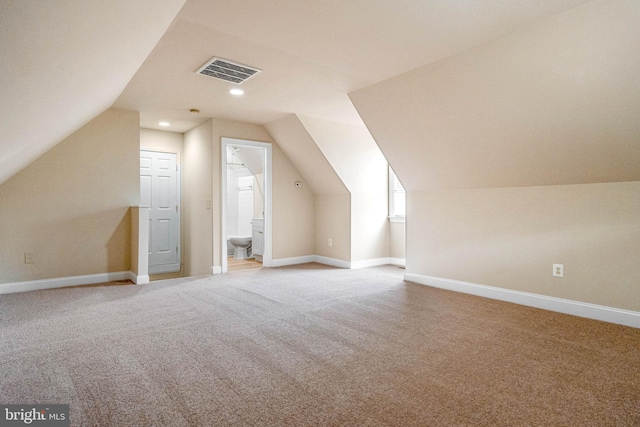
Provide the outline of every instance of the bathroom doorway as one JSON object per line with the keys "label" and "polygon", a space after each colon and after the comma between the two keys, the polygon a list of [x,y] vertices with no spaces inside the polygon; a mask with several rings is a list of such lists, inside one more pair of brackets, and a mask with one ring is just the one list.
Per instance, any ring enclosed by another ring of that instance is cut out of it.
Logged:
{"label": "bathroom doorway", "polygon": [[271,265],[271,194],[272,186],[271,143],[244,140],[222,137],[222,170],[222,211],[221,266],[222,273],[239,269],[256,268]]}

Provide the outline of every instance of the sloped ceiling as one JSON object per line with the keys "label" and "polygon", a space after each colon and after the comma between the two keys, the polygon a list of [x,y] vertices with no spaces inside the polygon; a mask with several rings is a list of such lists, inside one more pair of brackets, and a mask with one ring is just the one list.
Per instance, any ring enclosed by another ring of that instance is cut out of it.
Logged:
{"label": "sloped ceiling", "polygon": [[360,114],[408,191],[434,191],[451,189],[583,184],[640,180],[640,3],[634,0],[609,0],[590,2],[554,16],[495,41],[469,50],[461,54],[411,71],[355,92],[350,95]]}
{"label": "sloped ceiling", "polygon": [[[486,0],[482,1],[418,0],[378,1],[367,0],[307,2],[295,0],[268,2],[253,0],[188,0],[181,11],[184,0],[89,1],[61,0],[6,0],[0,3],[0,28],[2,55],[0,66],[0,110],[4,122],[0,130],[0,183],[111,105],[140,112],[142,127],[157,128],[158,119],[176,122],[180,127],[167,130],[184,132],[204,118],[213,117],[265,124],[293,114],[363,125],[347,94],[398,74],[479,45],[585,2],[581,0]],[[195,70],[215,55],[265,70],[244,84],[245,96],[232,99],[228,93],[229,84],[195,74]],[[200,118],[194,118],[187,113],[190,108],[200,109]]]}
{"label": "sloped ceiling", "polygon": [[238,151],[234,151],[230,144],[227,147],[227,162],[232,163],[240,163],[244,165],[251,175],[258,175],[264,173],[263,149],[243,146],[241,147],[236,147]]}
{"label": "sloped ceiling", "polygon": [[[365,127],[330,121],[313,117],[299,116],[298,118],[319,149],[321,153],[329,162],[337,175],[348,189],[351,194],[378,194],[381,188],[386,200],[387,162],[384,156],[368,131]],[[382,184],[380,184],[380,177],[382,177]]]}
{"label": "sloped ceiling", "polygon": [[349,194],[347,188],[305,127],[298,116],[293,114],[270,123],[264,126],[302,175],[314,194]]}
{"label": "sloped ceiling", "polygon": [[166,30],[186,0],[86,0],[3,0],[0,4],[0,96],[0,184],[72,133],[112,105]]}
{"label": "sloped ceiling", "polygon": [[[115,104],[117,107],[140,111],[142,127],[157,128],[160,120],[178,121],[179,125],[168,130],[183,132],[198,123],[188,113],[189,108],[200,109],[200,117],[214,117],[263,124],[294,114],[363,125],[348,97],[348,93],[425,64],[430,63],[491,40],[541,19],[585,2],[581,0],[485,0],[481,2],[440,0],[416,1],[329,0],[318,2],[291,0],[268,2],[253,0],[189,0],[165,35]],[[234,99],[228,92],[234,84],[198,75],[194,72],[214,55],[264,70],[241,85],[246,95]]]}

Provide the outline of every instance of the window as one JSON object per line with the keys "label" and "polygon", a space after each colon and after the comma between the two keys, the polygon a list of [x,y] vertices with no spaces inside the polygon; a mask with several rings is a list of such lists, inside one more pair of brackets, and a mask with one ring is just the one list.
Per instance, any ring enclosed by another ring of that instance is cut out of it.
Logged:
{"label": "window", "polygon": [[406,193],[404,188],[390,166],[389,169],[389,217],[391,221],[401,222],[405,220],[406,212]]}

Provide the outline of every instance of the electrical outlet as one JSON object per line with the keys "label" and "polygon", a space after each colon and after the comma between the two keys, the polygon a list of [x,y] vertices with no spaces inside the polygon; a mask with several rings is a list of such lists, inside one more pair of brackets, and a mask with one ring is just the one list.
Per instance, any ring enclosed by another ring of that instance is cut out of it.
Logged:
{"label": "electrical outlet", "polygon": [[328,239],[328,246],[331,247],[332,245],[332,239]]}
{"label": "electrical outlet", "polygon": [[31,264],[35,263],[35,260],[34,253],[30,252],[26,252],[25,254],[24,252],[24,263],[27,264]]}
{"label": "electrical outlet", "polygon": [[564,269],[563,264],[553,264],[553,276],[556,277],[563,277],[564,273]]}

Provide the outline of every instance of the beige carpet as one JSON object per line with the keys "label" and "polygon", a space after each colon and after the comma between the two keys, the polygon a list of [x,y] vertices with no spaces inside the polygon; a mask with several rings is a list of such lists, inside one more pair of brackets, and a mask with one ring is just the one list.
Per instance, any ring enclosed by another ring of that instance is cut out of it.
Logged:
{"label": "beige carpet", "polygon": [[72,288],[0,296],[0,403],[70,403],[73,426],[581,426],[640,426],[640,330],[533,309],[403,282],[401,268],[387,267],[348,271],[311,264],[293,268],[245,270],[203,279],[179,279],[143,285]]}

